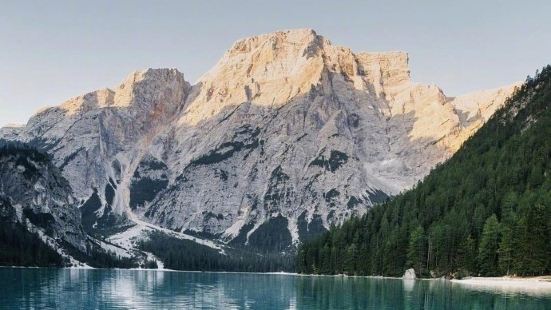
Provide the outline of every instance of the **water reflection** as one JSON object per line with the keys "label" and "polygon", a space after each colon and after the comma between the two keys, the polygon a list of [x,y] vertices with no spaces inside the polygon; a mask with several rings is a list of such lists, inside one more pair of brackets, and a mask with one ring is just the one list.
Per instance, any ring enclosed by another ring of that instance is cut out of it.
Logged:
{"label": "water reflection", "polygon": [[551,295],[532,296],[506,293],[486,290],[482,291],[473,290],[445,281],[404,281],[397,279],[372,279],[353,277],[309,277],[273,274],[251,274],[172,272],[133,270],[40,269],[1,268],[0,273],[0,308],[120,309],[163,309],[172,308],[187,309],[191,308],[210,309],[447,309],[549,309],[551,305]]}

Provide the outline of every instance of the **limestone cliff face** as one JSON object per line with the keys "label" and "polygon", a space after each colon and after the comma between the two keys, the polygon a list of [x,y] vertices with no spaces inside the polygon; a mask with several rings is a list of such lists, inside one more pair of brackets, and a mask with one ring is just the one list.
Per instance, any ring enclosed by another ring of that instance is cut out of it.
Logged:
{"label": "limestone cliff face", "polygon": [[[124,182],[125,172],[135,169],[134,159],[141,158],[140,152],[150,141],[162,127],[166,126],[167,120],[180,110],[190,85],[176,69],[149,69],[130,74],[121,85],[114,89],[105,89],[92,92],[69,100],[59,106],[45,109],[32,117],[24,128],[14,128],[6,131],[5,138],[30,142],[52,154],[56,165],[62,170],[63,174],[70,182],[77,199],[87,200],[94,191],[100,191],[103,207],[115,208],[128,203],[122,195],[115,197],[106,197],[105,192],[110,191],[109,187],[116,187],[117,183]],[[116,200],[121,200],[120,204],[115,204]]]}
{"label": "limestone cliff face", "polygon": [[354,214],[362,214],[369,206],[411,186],[429,172],[432,167],[450,156],[499,107],[513,90],[513,86],[451,98],[446,96],[437,86],[416,84],[411,81],[407,54],[402,52],[358,53],[335,45],[309,28],[271,33],[241,40],[235,43],[215,66],[191,87],[176,70],[149,70],[133,74],[115,90],[102,90],[72,99],[58,107],[48,109],[34,116],[24,128],[5,129],[0,133],[6,138],[32,142],[50,152],[72,186],[76,196],[84,202],[94,195],[100,202],[93,208],[98,217],[107,212],[171,229],[200,235],[230,243],[264,247],[259,237],[267,231],[277,233],[282,243],[290,244],[308,238]]}

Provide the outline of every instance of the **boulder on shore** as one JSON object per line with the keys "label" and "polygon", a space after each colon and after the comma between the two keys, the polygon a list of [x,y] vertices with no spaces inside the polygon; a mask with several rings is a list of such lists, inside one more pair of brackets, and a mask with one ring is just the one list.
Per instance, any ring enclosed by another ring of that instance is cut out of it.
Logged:
{"label": "boulder on shore", "polygon": [[406,270],[402,278],[405,280],[415,280],[416,278],[416,274],[414,269],[412,268]]}

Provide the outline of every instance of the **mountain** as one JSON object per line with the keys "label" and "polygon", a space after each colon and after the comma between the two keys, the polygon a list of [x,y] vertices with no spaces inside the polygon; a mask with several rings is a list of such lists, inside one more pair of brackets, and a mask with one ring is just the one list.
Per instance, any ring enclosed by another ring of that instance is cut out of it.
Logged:
{"label": "mountain", "polygon": [[[84,253],[86,249],[86,236],[80,224],[80,214],[73,198],[70,194],[71,190],[69,184],[60,174],[57,168],[50,163],[46,155],[21,145],[13,143],[1,143],[0,148],[0,219],[2,226],[7,225],[14,230],[27,231],[30,239],[39,239],[52,245],[56,248],[61,248],[60,239]],[[64,253],[49,253],[48,256],[61,258]],[[5,256],[10,247],[4,245],[3,250]],[[0,238],[0,243],[9,242],[7,238]],[[35,240],[34,244],[43,244]],[[8,257],[3,257],[4,262]],[[32,233],[37,234],[33,238]],[[8,230],[2,233],[7,234]]]}
{"label": "mountain", "polygon": [[513,91],[515,85],[449,98],[437,86],[417,84],[411,81],[407,54],[401,52],[359,53],[337,46],[310,29],[299,29],[256,36],[236,42],[212,69],[191,86],[176,69],[150,69],[133,73],[119,87],[95,91],[72,99],[56,107],[48,108],[34,115],[24,127],[1,129],[0,138],[28,143],[51,155],[53,162],[68,181],[80,207],[84,229],[94,236],[130,249],[136,246],[136,237],[152,231],[160,231],[219,250],[226,246],[254,248],[263,251],[286,251],[301,240],[307,240],[355,215],[361,215],[370,207],[412,186],[436,165],[449,157],[482,125]]}
{"label": "mountain", "polygon": [[95,239],[87,235],[82,226],[79,206],[66,179],[61,174],[58,168],[52,164],[48,155],[37,150],[31,146],[16,142],[8,142],[0,140],[0,249],[0,265],[49,266],[71,266],[138,267],[140,255],[127,256],[124,260],[115,253],[125,250]]}
{"label": "mountain", "polygon": [[551,66],[547,66],[534,78],[529,78],[523,86],[447,161],[436,168],[416,187],[397,196],[389,202],[372,208],[362,218],[354,218],[316,240],[301,247],[298,254],[298,269],[305,273],[339,273],[401,276],[406,269],[414,268],[418,275],[438,277],[443,275],[457,277],[468,275],[542,275],[551,272],[551,145]]}

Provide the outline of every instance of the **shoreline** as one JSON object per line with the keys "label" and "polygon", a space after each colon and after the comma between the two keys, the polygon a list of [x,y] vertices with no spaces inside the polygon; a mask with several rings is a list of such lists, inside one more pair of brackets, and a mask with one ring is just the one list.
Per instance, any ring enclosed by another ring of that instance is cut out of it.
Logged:
{"label": "shoreline", "polygon": [[242,274],[275,275],[302,277],[330,277],[353,278],[359,278],[389,280],[418,281],[448,281],[453,284],[476,290],[493,290],[498,289],[505,292],[518,293],[542,293],[551,294],[551,275],[532,277],[512,277],[508,276],[498,277],[469,277],[461,279],[424,278],[408,279],[404,279],[401,277],[377,276],[365,276],[340,274],[334,275],[312,274],[302,274],[290,272],[254,272],[232,271],[204,271],[161,269],[131,268],[95,268],[87,266],[59,267],[10,266],[0,266],[0,269],[5,268],[37,269],[44,268],[49,268],[75,270],[93,270],[142,271],[165,272],[198,273]]}
{"label": "shoreline", "polygon": [[548,276],[530,277],[512,277],[508,276],[500,277],[470,277],[462,279],[454,279],[450,280],[454,285],[458,285],[469,289],[487,291],[499,290],[508,293],[519,293],[531,295],[551,294],[551,276],[547,275]]}

